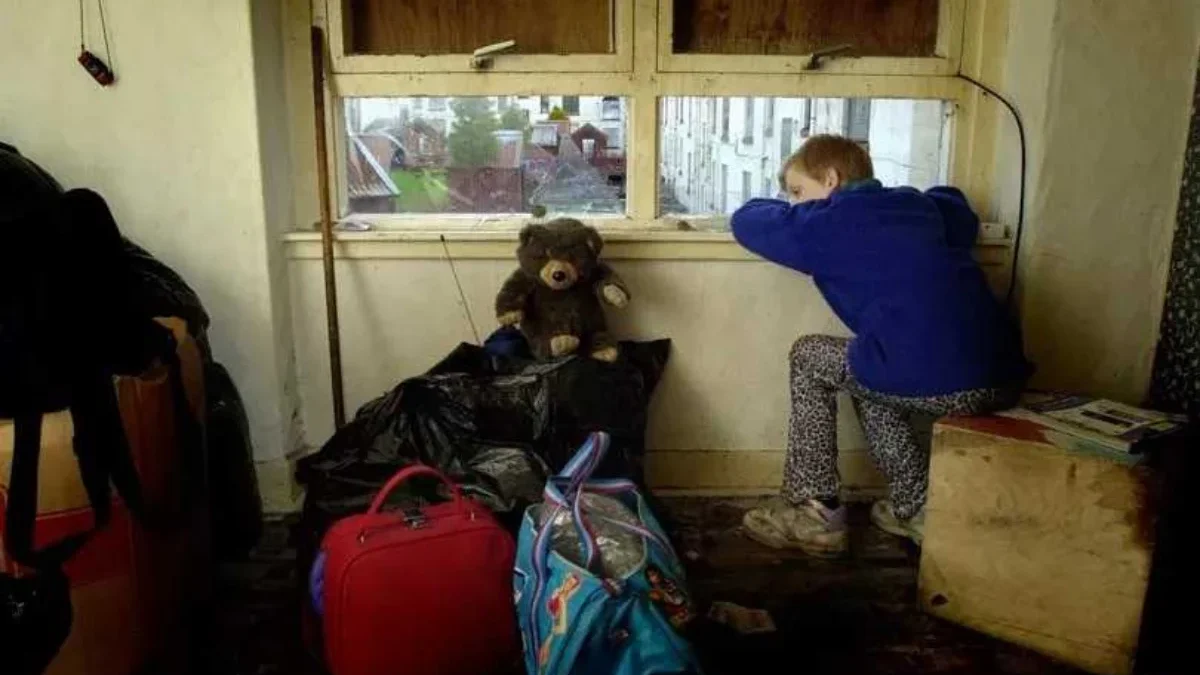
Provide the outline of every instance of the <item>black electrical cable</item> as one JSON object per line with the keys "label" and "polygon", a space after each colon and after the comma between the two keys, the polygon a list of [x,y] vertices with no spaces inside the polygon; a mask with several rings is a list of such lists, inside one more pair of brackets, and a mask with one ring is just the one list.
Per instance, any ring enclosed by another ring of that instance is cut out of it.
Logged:
{"label": "black electrical cable", "polygon": [[1018,216],[1015,231],[1013,235],[1013,242],[1009,283],[1006,295],[1005,304],[1011,307],[1016,287],[1018,270],[1019,254],[1025,214],[1026,185],[1027,171],[1027,144],[1025,131],[1022,119],[1015,107],[1010,101],[990,87],[962,73],[958,73],[957,77],[970,83],[1002,103],[1010,112],[1015,122],[1019,134],[1020,150],[1020,167]]}

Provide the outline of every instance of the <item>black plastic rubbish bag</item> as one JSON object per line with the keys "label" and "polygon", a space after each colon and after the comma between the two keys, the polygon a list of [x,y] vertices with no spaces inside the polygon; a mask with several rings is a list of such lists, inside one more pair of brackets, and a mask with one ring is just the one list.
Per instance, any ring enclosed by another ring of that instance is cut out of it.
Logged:
{"label": "black plastic rubbish bag", "polygon": [[207,411],[208,466],[210,491],[212,495],[210,517],[213,550],[218,560],[243,560],[258,541],[262,530],[263,508],[255,472],[248,420],[243,401],[227,370],[220,364],[210,361],[204,365]]}
{"label": "black plastic rubbish bag", "polygon": [[[613,365],[580,356],[546,363],[504,356],[474,345],[462,344],[425,375],[406,380],[389,392],[362,407],[351,422],[335,433],[320,451],[298,462],[297,480],[308,488],[298,533],[301,563],[314,551],[326,529],[338,518],[364,511],[378,490],[400,468],[416,461],[439,468],[497,513],[501,520],[516,532],[524,507],[539,501],[547,473],[562,468],[590,432],[601,430],[610,433],[613,443],[596,477],[628,477],[640,483],[648,402],[667,362],[670,340],[622,344],[622,359]],[[408,494],[408,498],[437,498],[433,491],[423,493]]]}
{"label": "black plastic rubbish bag", "polygon": [[0,142],[0,220],[9,219],[15,221],[31,211],[45,208],[47,203],[63,192],[62,186],[47,172],[34,162],[26,158],[13,146]]}
{"label": "black plastic rubbish bag", "polygon": [[18,578],[0,572],[0,663],[4,663],[0,671],[8,675],[41,675],[55,657],[71,631],[73,614],[67,577],[57,570],[51,570]]}
{"label": "black plastic rubbish bag", "polygon": [[[209,318],[197,294],[178,273],[132,241],[122,236],[122,266],[131,276],[126,287],[128,294],[126,301],[140,314],[160,317],[173,316],[185,319],[190,335],[202,339],[209,325]],[[18,148],[0,142],[0,221],[16,222],[18,218],[36,209],[49,212],[48,204],[62,193],[63,189],[57,180],[36,163],[20,154]]]}
{"label": "black plastic rubbish bag", "polygon": [[123,252],[126,259],[124,263],[132,277],[131,284],[136,291],[129,299],[141,314],[158,317],[178,317],[186,322],[189,334],[204,342],[205,360],[211,360],[205,339],[210,320],[198,295],[176,271],[160,261],[133,241],[123,239]]}

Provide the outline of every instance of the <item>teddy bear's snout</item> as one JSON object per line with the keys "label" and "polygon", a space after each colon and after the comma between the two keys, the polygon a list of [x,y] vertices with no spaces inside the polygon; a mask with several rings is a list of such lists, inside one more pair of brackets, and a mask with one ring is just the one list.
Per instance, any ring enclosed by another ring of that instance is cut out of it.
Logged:
{"label": "teddy bear's snout", "polygon": [[565,290],[574,285],[578,278],[578,270],[570,263],[565,261],[552,259],[544,265],[540,273],[543,283],[555,290]]}

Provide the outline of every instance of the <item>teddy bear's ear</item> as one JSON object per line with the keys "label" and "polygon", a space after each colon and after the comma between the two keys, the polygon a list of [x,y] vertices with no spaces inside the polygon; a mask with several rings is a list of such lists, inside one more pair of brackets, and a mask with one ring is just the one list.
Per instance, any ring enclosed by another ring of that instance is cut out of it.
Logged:
{"label": "teddy bear's ear", "polygon": [[527,246],[531,240],[535,237],[546,233],[546,228],[539,224],[527,224],[521,231],[519,235],[519,241],[521,246]]}
{"label": "teddy bear's ear", "polygon": [[602,238],[598,231],[591,227],[585,227],[588,245],[594,255],[599,255],[604,243]]}

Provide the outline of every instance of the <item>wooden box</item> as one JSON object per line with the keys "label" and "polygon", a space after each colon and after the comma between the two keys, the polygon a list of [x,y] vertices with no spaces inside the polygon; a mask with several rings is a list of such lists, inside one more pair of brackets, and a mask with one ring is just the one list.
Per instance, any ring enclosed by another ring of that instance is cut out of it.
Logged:
{"label": "wooden box", "polygon": [[1151,472],[1142,466],[1057,445],[1062,439],[1034,422],[998,417],[944,419],[934,429],[925,536],[920,565],[919,598],[926,612],[1055,657],[1095,673],[1126,674],[1132,670],[1152,557],[1153,517],[1149,503]]}

